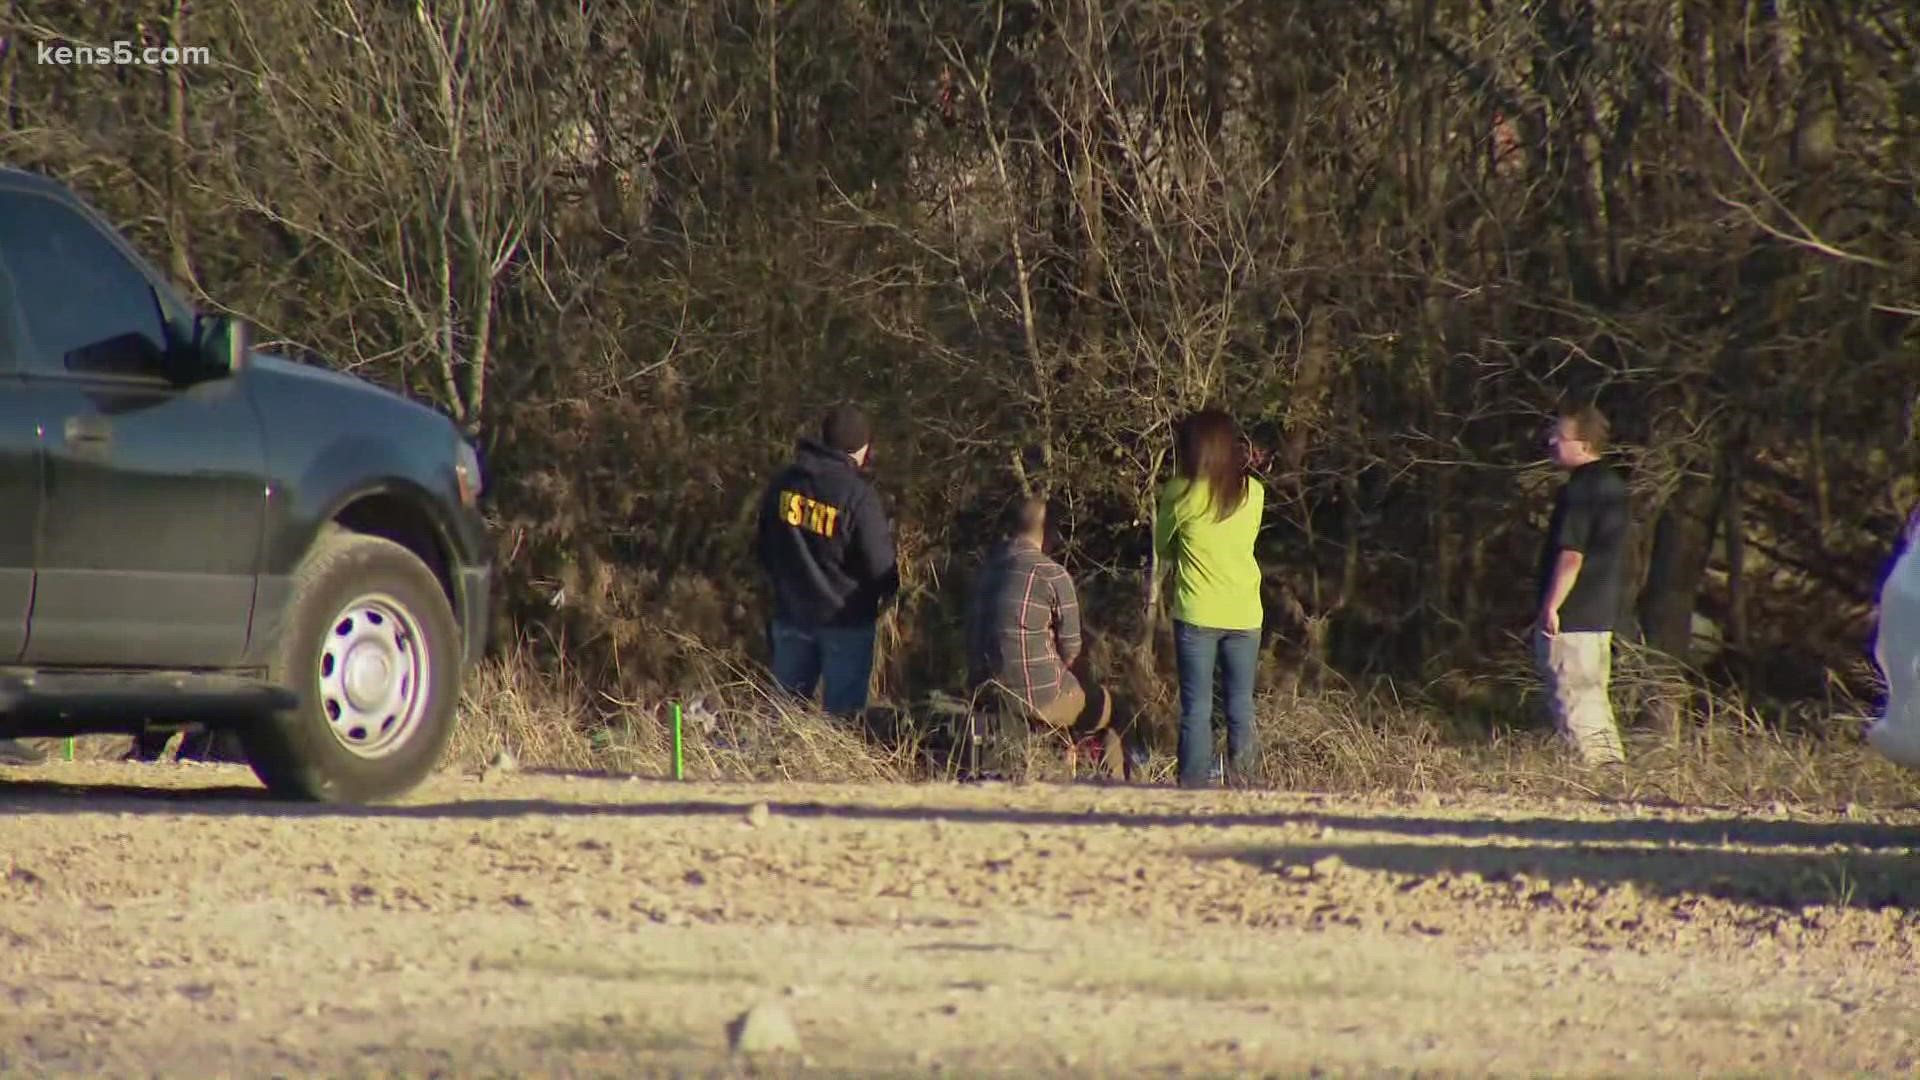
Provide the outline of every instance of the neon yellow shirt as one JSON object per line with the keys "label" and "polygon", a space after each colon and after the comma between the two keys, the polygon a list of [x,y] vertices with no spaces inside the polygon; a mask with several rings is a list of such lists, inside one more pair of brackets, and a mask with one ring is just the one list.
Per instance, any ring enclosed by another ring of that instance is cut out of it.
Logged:
{"label": "neon yellow shirt", "polygon": [[1258,479],[1249,477],[1247,494],[1239,507],[1223,521],[1216,520],[1207,487],[1177,477],[1162,487],[1155,514],[1154,541],[1156,565],[1164,571],[1170,560],[1173,567],[1172,612],[1174,619],[1201,627],[1226,630],[1257,629],[1263,625],[1263,609],[1260,594],[1261,570],[1254,556],[1254,540],[1264,512],[1264,487]]}

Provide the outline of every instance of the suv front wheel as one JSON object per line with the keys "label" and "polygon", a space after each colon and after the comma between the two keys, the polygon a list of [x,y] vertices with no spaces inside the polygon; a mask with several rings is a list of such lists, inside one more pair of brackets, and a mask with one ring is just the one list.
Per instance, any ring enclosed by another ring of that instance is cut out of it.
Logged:
{"label": "suv front wheel", "polygon": [[355,804],[399,796],[418,784],[435,767],[453,732],[460,687],[458,630],[450,604],[434,575],[414,553],[389,540],[335,528],[324,534],[297,571],[268,677],[297,696],[297,704],[239,729],[253,771],[271,791],[291,798]]}

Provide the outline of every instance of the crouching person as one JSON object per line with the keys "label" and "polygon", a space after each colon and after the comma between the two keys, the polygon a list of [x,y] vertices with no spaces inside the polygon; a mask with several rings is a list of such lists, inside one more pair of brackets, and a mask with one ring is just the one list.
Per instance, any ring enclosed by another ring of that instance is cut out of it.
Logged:
{"label": "crouching person", "polygon": [[984,561],[973,588],[967,612],[969,692],[995,685],[1003,698],[1028,712],[1028,718],[1069,733],[1075,742],[1092,735],[1100,738],[1102,770],[1111,778],[1125,779],[1127,768],[1123,723],[1117,722],[1112,695],[1091,678],[1088,643],[1074,585],[1068,572],[1047,553],[1054,547],[1045,500],[1025,496],[1014,503],[1003,523],[1004,535]]}

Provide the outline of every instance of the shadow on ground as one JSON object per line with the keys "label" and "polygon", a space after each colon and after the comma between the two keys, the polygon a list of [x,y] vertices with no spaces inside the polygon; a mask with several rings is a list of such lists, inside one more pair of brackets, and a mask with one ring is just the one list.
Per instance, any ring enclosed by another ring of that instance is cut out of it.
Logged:
{"label": "shadow on ground", "polygon": [[[1247,829],[1333,830],[1353,836],[1352,844],[1197,846],[1198,858],[1231,858],[1262,867],[1338,856],[1351,868],[1426,876],[1472,872],[1495,882],[1522,875],[1553,882],[1583,881],[1595,885],[1631,882],[1658,893],[1696,892],[1744,902],[1791,906],[1819,903],[1920,908],[1920,825],[1758,820],[1677,821],[1646,818],[1587,821],[1549,817],[1453,819],[1383,813],[1375,817],[1312,810],[1224,812],[1197,805],[1192,812],[1101,810],[1080,812],[999,806],[905,806],[764,800],[775,817],[994,826]],[[12,817],[102,812],[234,816],[406,819],[493,819],[585,816],[654,818],[739,816],[758,799],[756,785],[740,784],[740,798],[634,803],[592,801],[597,780],[580,780],[580,801],[478,798],[432,803],[342,806],[279,801],[257,785],[187,788],[62,783],[36,779],[0,784],[0,812]],[[1421,838],[1422,843],[1375,842],[1380,834]],[[1118,792],[1090,786],[1090,797]]]}
{"label": "shadow on ground", "polygon": [[1259,846],[1194,851],[1200,859],[1229,859],[1279,873],[1283,866],[1309,865],[1336,856],[1346,868],[1422,878],[1473,873],[1494,886],[1524,877],[1532,886],[1565,886],[1577,881],[1600,889],[1631,884],[1653,896],[1672,898],[1684,895],[1708,896],[1739,903],[1795,910],[1811,905],[1920,910],[1920,855],[1879,851],[1786,852],[1693,847],[1668,850],[1587,845],[1545,847],[1502,844],[1470,846],[1422,844]]}
{"label": "shadow on ground", "polygon": [[[302,803],[277,799],[255,783],[187,788],[24,779],[0,780],[0,806],[16,814],[85,813],[107,808],[132,812],[424,818],[491,818],[523,815],[681,817],[737,815],[761,801],[777,816],[892,821],[929,821],[1059,827],[1086,826],[1232,828],[1312,827],[1476,841],[1508,839],[1555,843],[1675,843],[1697,845],[1790,846],[1840,846],[1897,849],[1920,848],[1920,822],[1905,824],[1719,818],[1692,821],[1651,818],[1587,820],[1548,817],[1451,819],[1408,815],[1391,810],[1367,816],[1309,809],[1261,812],[1231,811],[1197,805],[1193,811],[1024,809],[1017,806],[885,806],[817,801],[789,802],[762,798],[759,784],[705,785],[738,787],[738,798],[639,803],[592,802],[592,784],[626,777],[581,778],[580,800],[482,798],[358,806]],[[1034,787],[1056,793],[1072,789],[1095,799],[1147,790],[1166,799],[1219,797],[1219,792],[1182,792],[1090,783]],[[1020,787],[1001,788],[1010,800],[1020,798]],[[670,782],[646,781],[656,787]]]}

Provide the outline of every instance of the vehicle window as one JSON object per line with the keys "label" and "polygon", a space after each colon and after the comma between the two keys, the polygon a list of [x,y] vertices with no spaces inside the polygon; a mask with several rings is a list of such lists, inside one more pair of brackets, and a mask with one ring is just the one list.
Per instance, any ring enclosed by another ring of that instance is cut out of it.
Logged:
{"label": "vehicle window", "polygon": [[25,323],[23,369],[40,373],[73,372],[158,376],[164,373],[166,335],[159,308],[147,278],[85,217],[52,199],[18,192],[0,192],[0,255],[11,275],[18,310]]}

